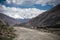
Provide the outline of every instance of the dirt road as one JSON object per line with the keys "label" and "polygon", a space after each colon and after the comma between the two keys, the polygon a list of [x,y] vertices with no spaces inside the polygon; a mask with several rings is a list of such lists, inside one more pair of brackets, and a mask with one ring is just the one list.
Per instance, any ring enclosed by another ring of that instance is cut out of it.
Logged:
{"label": "dirt road", "polygon": [[14,27],[14,29],[18,30],[16,31],[17,35],[17,37],[13,40],[60,40],[60,36],[58,36],[54,34],[42,32],[35,30],[26,28],[20,27]]}

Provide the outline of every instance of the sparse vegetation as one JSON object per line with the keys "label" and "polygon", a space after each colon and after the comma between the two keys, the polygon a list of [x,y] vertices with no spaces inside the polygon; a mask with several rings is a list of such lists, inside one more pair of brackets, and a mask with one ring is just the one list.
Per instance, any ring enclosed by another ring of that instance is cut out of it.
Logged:
{"label": "sparse vegetation", "polygon": [[0,40],[13,40],[14,37],[15,39],[16,34],[13,32],[15,32],[14,28],[9,26],[7,23],[7,25],[3,25],[5,24],[0,21]]}
{"label": "sparse vegetation", "polygon": [[[42,32],[46,32],[55,34],[60,35],[60,28],[56,28],[57,26],[59,25],[56,26],[50,27],[52,26],[46,27],[36,27],[36,29]],[[60,26],[59,26],[59,27],[60,27]],[[54,27],[55,27],[55,28],[54,28]]]}

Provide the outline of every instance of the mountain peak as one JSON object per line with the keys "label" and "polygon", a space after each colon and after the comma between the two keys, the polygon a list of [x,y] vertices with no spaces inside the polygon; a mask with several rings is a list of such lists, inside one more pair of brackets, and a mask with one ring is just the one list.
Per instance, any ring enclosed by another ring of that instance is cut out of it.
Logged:
{"label": "mountain peak", "polygon": [[56,10],[60,9],[60,4],[59,4],[53,8],[55,9],[53,10]]}
{"label": "mountain peak", "polygon": [[56,8],[60,8],[60,4],[59,3],[56,7],[55,5]]}
{"label": "mountain peak", "polygon": [[47,11],[54,12],[60,10],[60,4],[57,5],[51,9]]}

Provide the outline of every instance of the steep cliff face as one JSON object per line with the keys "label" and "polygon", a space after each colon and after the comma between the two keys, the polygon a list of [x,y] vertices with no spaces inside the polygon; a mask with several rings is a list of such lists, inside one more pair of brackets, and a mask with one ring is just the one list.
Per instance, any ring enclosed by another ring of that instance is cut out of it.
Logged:
{"label": "steep cliff face", "polygon": [[[25,24],[25,26],[27,26],[27,27],[52,27],[56,25],[60,25],[60,4],[54,7],[53,8],[39,15],[40,15],[30,20],[28,23]],[[56,27],[57,27],[57,26]]]}

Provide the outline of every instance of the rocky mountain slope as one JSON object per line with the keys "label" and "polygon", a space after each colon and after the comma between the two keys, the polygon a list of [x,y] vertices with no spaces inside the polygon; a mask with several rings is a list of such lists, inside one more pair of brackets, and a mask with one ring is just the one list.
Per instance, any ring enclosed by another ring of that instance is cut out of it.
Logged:
{"label": "rocky mountain slope", "polygon": [[56,27],[56,28],[60,27],[60,4],[47,11],[43,13],[32,19],[28,22],[23,24],[24,26],[32,28],[38,27],[36,28],[43,27]]}
{"label": "rocky mountain slope", "polygon": [[16,25],[14,24],[18,25],[22,23],[24,23],[30,20],[31,19],[16,19],[9,16],[2,13],[0,13],[0,20],[1,20],[9,24],[10,25]]}
{"label": "rocky mountain slope", "polygon": [[0,20],[1,20],[10,25],[19,24],[19,22],[15,19],[8,16],[2,13],[0,13]]}
{"label": "rocky mountain slope", "polygon": [[0,20],[0,40],[13,40],[15,37],[15,33],[13,32],[15,32],[14,28],[10,26],[2,20]]}

